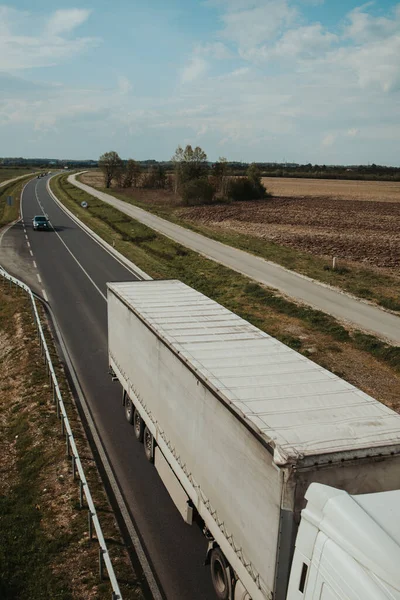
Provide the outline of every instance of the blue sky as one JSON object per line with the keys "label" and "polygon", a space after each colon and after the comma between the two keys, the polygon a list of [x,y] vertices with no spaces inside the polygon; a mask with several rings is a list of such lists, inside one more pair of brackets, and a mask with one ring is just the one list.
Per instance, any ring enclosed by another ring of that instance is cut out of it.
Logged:
{"label": "blue sky", "polygon": [[212,161],[223,155],[230,160],[342,164],[365,163],[400,165],[400,2],[386,0],[364,3],[346,0],[155,0],[146,3],[135,0],[93,0],[71,4],[53,0],[14,0],[13,5],[0,5],[0,156],[35,156],[65,158],[96,158],[105,151],[115,150],[124,158],[169,160],[178,144],[201,145]]}

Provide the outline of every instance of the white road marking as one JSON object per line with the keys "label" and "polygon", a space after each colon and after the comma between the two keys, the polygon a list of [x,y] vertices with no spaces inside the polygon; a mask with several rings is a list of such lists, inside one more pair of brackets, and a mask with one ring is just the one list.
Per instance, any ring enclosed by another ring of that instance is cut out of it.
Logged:
{"label": "white road marking", "polygon": [[32,250],[29,250],[31,256],[33,257],[33,253]]}
{"label": "white road marking", "polygon": [[[103,444],[98,433],[76,374],[71,360],[57,323],[53,314],[52,317],[57,337],[59,341],[77,392],[97,449],[106,472],[125,523],[132,541],[135,550],[153,596],[154,600],[162,600],[162,596],[151,567],[145,553],[138,533],[134,524],[131,519],[127,506],[116,481],[115,476],[103,447]],[[53,227],[53,230],[84,272],[88,277],[101,296],[107,301],[106,298],[93,281]],[[116,257],[96,239],[90,236],[101,248],[105,250],[116,260],[130,272],[138,277],[136,272],[131,269]],[[47,301],[47,296],[44,288],[42,291],[44,299]],[[35,186],[36,197],[41,207],[37,194]],[[76,224],[84,231],[79,222]],[[63,207],[60,202],[60,208],[63,209]]]}
{"label": "white road marking", "polygon": [[54,228],[51,222],[49,222],[54,232],[60,240],[72,257],[76,262],[81,269],[98,292],[105,301],[107,302],[107,298],[100,289],[76,257],[61,237],[58,233]]}
{"label": "white road marking", "polygon": [[[101,296],[107,303],[107,297],[100,289],[73,253],[55,229],[51,222],[49,221],[50,226],[75,261]],[[45,213],[44,208],[41,203],[38,196],[37,189],[37,182],[35,188],[35,193],[37,201],[44,215]]]}
{"label": "white road marking", "polygon": [[39,274],[37,274],[37,278],[40,284],[41,282],[42,284],[42,282],[41,278]]}
{"label": "white road marking", "polygon": [[27,241],[27,245],[29,249],[31,246],[29,241]]}
{"label": "white road marking", "polygon": [[46,186],[48,192],[50,196],[59,208],[83,231],[105,251],[121,265],[140,280],[144,279],[143,275],[139,273],[124,262],[116,255],[110,251],[110,249],[105,246],[106,241],[97,239],[96,234],[83,224],[76,215],[64,207],[60,200],[59,201],[52,191],[49,185],[50,178]]}
{"label": "white road marking", "polygon": [[25,233],[25,237],[27,241],[28,239],[28,237]]}
{"label": "white road marking", "polygon": [[36,269],[37,267],[37,265],[35,261],[33,261],[34,268]]}
{"label": "white road marking", "polygon": [[48,298],[45,290],[43,289],[42,288],[42,292],[43,298],[44,298],[46,302],[48,302]]}

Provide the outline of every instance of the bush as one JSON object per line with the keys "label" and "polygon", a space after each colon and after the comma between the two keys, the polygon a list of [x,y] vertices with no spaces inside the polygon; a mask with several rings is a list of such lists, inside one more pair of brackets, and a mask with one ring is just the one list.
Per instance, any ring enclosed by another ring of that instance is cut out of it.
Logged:
{"label": "bush", "polygon": [[166,173],[165,168],[161,165],[157,165],[159,166],[152,167],[145,173],[142,175],[141,184],[141,188],[156,189],[164,189],[166,185]]}
{"label": "bush", "polygon": [[227,189],[227,194],[228,198],[234,201],[249,201],[263,198],[267,196],[266,188],[259,182],[253,182],[247,177],[242,177],[240,178],[235,178],[230,180]]}
{"label": "bush", "polygon": [[213,185],[205,178],[201,178],[192,180],[183,185],[181,192],[183,202],[187,205],[204,204],[208,204],[212,203],[215,193],[215,189]]}

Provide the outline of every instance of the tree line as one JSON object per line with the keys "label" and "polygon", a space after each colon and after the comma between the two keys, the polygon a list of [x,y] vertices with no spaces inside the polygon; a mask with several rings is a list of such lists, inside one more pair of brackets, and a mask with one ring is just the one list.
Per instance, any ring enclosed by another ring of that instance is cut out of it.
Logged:
{"label": "tree line", "polygon": [[256,164],[251,164],[245,173],[238,177],[234,175],[226,158],[222,157],[213,164],[208,163],[206,152],[201,148],[188,145],[184,148],[178,146],[171,160],[172,169],[168,170],[159,163],[153,164],[144,171],[138,161],[131,159],[123,161],[115,151],[106,152],[99,159],[99,167],[103,173],[105,187],[110,188],[112,184],[124,188],[138,187],[156,189],[169,189],[182,198],[183,203],[188,205],[199,204],[209,204],[216,201],[240,201],[260,199],[267,196],[267,192],[261,181],[262,172]]}

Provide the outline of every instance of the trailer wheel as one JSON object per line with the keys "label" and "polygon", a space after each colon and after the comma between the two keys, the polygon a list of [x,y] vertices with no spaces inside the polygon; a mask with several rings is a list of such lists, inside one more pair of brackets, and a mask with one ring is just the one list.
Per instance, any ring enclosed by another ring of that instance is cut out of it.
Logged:
{"label": "trailer wheel", "polygon": [[211,555],[210,563],[212,583],[218,599],[221,600],[228,600],[230,596],[231,584],[231,571],[230,566],[220,548],[217,547],[212,550]]}
{"label": "trailer wheel", "polygon": [[144,429],[143,437],[144,449],[146,457],[148,461],[152,462],[154,461],[153,450],[153,437],[146,425]]}
{"label": "trailer wheel", "polygon": [[132,402],[128,395],[126,395],[125,400],[125,414],[127,421],[131,424],[133,423],[134,407]]}
{"label": "trailer wheel", "polygon": [[139,442],[143,442],[144,428],[144,422],[139,413],[135,408],[133,417],[134,433],[136,438]]}

